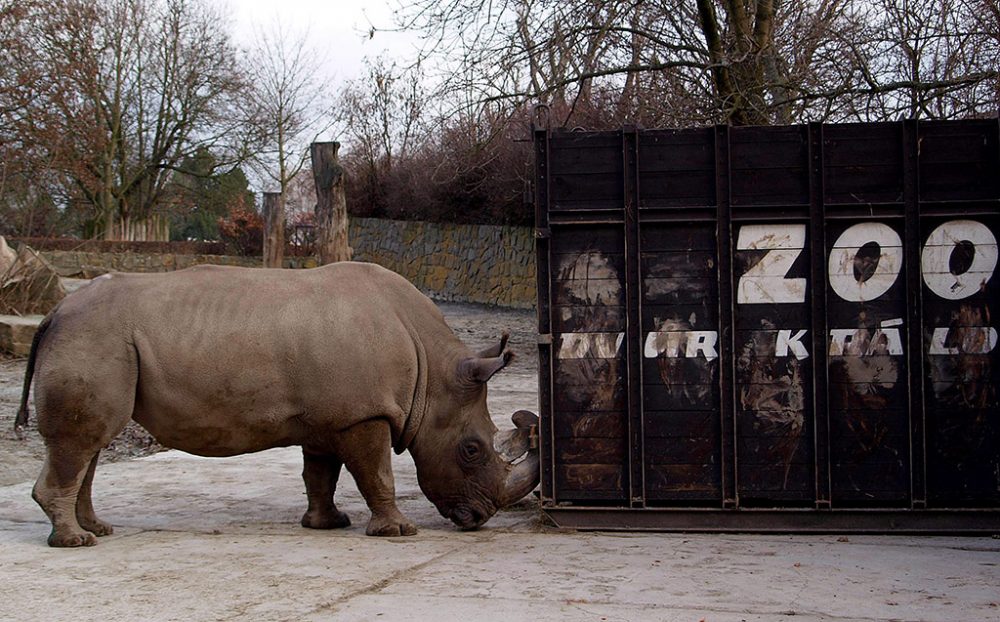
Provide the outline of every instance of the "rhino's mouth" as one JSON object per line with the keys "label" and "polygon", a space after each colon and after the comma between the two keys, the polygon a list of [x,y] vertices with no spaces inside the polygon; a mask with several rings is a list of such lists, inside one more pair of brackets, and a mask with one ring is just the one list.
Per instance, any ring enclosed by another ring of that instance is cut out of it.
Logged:
{"label": "rhino's mouth", "polygon": [[[498,455],[506,464],[506,475],[498,497],[487,500],[482,495],[470,494],[467,488],[457,505],[448,510],[449,503],[435,502],[440,512],[462,530],[474,530],[484,524],[500,509],[518,501],[531,492],[537,485],[540,479],[537,434],[538,416],[528,411],[518,411],[512,417],[515,429],[498,432],[494,440],[494,448]],[[482,507],[477,507],[480,503],[468,501],[477,498],[482,502]]]}
{"label": "rhino's mouth", "polygon": [[459,506],[452,511],[449,517],[457,526],[463,530],[472,530],[476,529],[486,522],[490,516],[481,513],[472,507],[466,506]]}

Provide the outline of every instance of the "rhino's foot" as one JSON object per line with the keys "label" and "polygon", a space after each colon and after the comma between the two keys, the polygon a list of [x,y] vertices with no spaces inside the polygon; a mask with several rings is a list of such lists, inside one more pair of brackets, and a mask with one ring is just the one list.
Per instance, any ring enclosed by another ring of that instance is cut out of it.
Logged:
{"label": "rhino's foot", "polygon": [[94,534],[96,536],[101,537],[113,534],[113,526],[96,518],[87,518],[78,516],[78,521],[83,529]]}
{"label": "rhino's foot", "polygon": [[88,531],[69,531],[59,532],[53,531],[48,538],[48,545],[52,547],[70,547],[93,546],[97,544],[97,539],[95,535]]}
{"label": "rhino's foot", "polygon": [[345,528],[350,526],[351,522],[348,515],[338,510],[331,512],[321,512],[313,510],[308,510],[303,516],[300,524],[304,527],[314,529],[330,529]]}
{"label": "rhino's foot", "polygon": [[397,512],[393,515],[381,516],[373,515],[368,524],[366,530],[366,535],[383,537],[416,535],[417,531],[416,526],[401,514]]}

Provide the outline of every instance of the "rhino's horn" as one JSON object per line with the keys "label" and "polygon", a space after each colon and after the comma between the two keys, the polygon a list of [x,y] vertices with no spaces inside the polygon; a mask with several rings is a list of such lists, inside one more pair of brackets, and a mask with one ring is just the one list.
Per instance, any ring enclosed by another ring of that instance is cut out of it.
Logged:
{"label": "rhino's horn", "polygon": [[487,348],[479,352],[478,355],[481,358],[493,358],[499,356],[505,348],[509,338],[509,332],[504,331],[501,336],[500,343]]}
{"label": "rhino's horn", "polygon": [[494,438],[494,448],[500,456],[505,462],[512,462],[522,456],[529,451],[531,442],[530,437],[530,430],[514,428],[498,432]]}
{"label": "rhino's horn", "polygon": [[534,490],[540,481],[539,458],[538,449],[529,451],[525,459],[513,466],[507,478],[504,491],[499,507],[504,507],[519,501]]}
{"label": "rhino's horn", "polygon": [[518,457],[526,452],[527,456],[521,461],[513,465],[506,479],[503,496],[500,501],[499,507],[503,507],[517,502],[534,490],[540,482],[539,455],[537,444],[537,430],[538,416],[526,411],[518,411],[512,418],[517,428],[505,436],[510,442],[508,449],[511,453],[517,452]]}
{"label": "rhino's horn", "polygon": [[514,354],[509,351],[505,351],[499,356],[491,358],[470,358],[462,360],[459,364],[458,369],[459,377],[468,381],[475,383],[485,383],[496,373],[505,367],[514,358]]}

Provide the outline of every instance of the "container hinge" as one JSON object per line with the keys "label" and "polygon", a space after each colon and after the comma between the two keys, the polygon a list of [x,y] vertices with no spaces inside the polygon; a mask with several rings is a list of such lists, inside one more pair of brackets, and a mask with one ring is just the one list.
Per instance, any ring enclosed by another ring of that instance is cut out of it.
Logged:
{"label": "container hinge", "polygon": [[553,335],[550,333],[546,333],[544,334],[539,334],[537,337],[537,345],[551,345],[553,342]]}
{"label": "container hinge", "polygon": [[547,227],[539,227],[535,229],[535,239],[549,239],[551,236],[551,229]]}

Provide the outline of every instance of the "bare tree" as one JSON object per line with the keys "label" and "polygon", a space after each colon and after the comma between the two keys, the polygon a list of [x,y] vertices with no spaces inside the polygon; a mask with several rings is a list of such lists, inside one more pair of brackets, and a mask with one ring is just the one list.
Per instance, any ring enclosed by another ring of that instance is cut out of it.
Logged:
{"label": "bare tree", "polygon": [[[390,174],[397,159],[407,158],[425,136],[427,120],[423,118],[426,102],[426,97],[421,82],[422,75],[419,66],[409,69],[402,68],[381,58],[366,61],[366,73],[364,77],[347,82],[337,98],[336,112],[339,134],[350,143],[354,163],[362,165],[352,172],[364,180],[364,184],[373,194],[384,191],[385,178]],[[371,196],[370,201],[377,202],[379,196]]]}
{"label": "bare tree", "polygon": [[32,42],[33,25],[46,6],[37,0],[0,0],[0,235],[30,235],[47,231],[51,223],[47,222],[56,211],[48,191],[53,182],[44,147],[31,137],[30,128],[37,125],[45,125],[44,120],[33,116],[33,103],[45,95],[46,78],[40,56]]}
{"label": "bare tree", "polygon": [[477,0],[418,0],[405,12],[402,26],[424,32],[428,52],[446,67],[440,81],[462,107],[474,93],[473,105],[546,99],[571,112],[592,99],[606,106],[617,97],[619,118],[632,106],[641,107],[627,116],[679,123],[728,122],[739,124],[761,124],[809,119],[879,119],[903,109],[899,102],[905,97],[912,113],[940,115],[973,114],[987,105],[984,95],[997,80],[996,48],[983,28],[974,26],[966,6],[991,0],[731,0],[565,0],[515,0],[488,4]]}
{"label": "bare tree", "polygon": [[279,219],[284,222],[286,194],[291,183],[302,170],[309,155],[309,146],[322,132],[329,128],[330,118],[325,100],[330,87],[321,72],[321,59],[310,45],[306,33],[292,33],[277,21],[270,30],[258,30],[255,45],[246,58],[247,76],[250,83],[246,102],[251,108],[247,116],[257,135],[260,147],[252,158],[254,169],[279,192],[276,208]]}
{"label": "bare tree", "polygon": [[599,128],[631,123],[647,126],[686,126],[719,123],[746,124],[894,120],[900,117],[943,118],[995,115],[1000,85],[997,62],[1000,13],[995,0],[507,0],[402,0],[399,28],[420,32],[424,39],[423,51],[414,62],[427,72],[420,109],[422,133],[404,157],[388,137],[392,136],[386,85],[405,68],[375,64],[368,77],[351,84],[337,106],[346,115],[344,159],[354,172],[347,190],[354,214],[502,222],[526,217],[518,198],[530,151],[522,141],[531,103],[548,102],[553,124]]}
{"label": "bare tree", "polygon": [[866,64],[871,69],[865,76],[866,84],[873,92],[883,96],[880,101],[888,116],[903,115],[913,118],[947,118],[967,116],[996,107],[997,64],[1000,52],[997,42],[980,24],[982,17],[990,15],[988,10],[980,16],[981,4],[965,0],[879,0],[869,47],[870,57]]}
{"label": "bare tree", "polygon": [[69,195],[91,208],[94,223],[107,239],[126,236],[131,221],[149,217],[159,204],[173,171],[201,148],[217,151],[237,134],[232,106],[239,87],[234,51],[217,10],[198,0],[103,0],[99,1],[59,0],[37,13],[32,35],[43,65],[45,91],[33,101],[28,121],[22,129],[35,143],[43,145],[52,165],[70,182]]}

